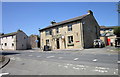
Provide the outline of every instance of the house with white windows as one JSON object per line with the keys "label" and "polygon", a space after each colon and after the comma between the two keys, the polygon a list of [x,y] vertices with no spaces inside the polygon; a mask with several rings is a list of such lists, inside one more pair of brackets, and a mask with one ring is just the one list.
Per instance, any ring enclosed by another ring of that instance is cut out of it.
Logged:
{"label": "house with white windows", "polygon": [[29,47],[28,48],[29,44],[28,36],[21,30],[16,31],[18,32],[14,32],[6,34],[1,34],[0,37],[0,50],[19,50],[28,49]]}

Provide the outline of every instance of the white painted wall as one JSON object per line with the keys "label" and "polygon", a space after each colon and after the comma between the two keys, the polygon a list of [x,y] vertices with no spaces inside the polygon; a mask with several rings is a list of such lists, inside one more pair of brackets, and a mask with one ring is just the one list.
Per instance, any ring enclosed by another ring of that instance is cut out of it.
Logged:
{"label": "white painted wall", "polygon": [[[0,47],[0,51],[1,49],[6,50],[16,50],[27,49],[28,45],[28,37],[24,32],[20,31],[17,31],[19,32],[15,35],[4,37],[0,38],[0,44],[1,42]],[[5,45],[6,42],[7,45]],[[14,46],[11,45],[14,44]]]}
{"label": "white painted wall", "polygon": [[[1,38],[1,42],[2,46],[1,44],[1,49],[6,50],[15,50],[16,49],[16,45],[15,41],[16,39],[16,35],[12,36],[3,37]],[[7,45],[5,47],[5,42]],[[14,44],[14,46],[11,45]]]}

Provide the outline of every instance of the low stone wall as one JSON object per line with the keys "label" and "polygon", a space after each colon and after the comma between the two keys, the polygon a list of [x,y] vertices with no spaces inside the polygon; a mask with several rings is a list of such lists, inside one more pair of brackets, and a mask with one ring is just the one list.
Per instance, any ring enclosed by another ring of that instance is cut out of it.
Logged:
{"label": "low stone wall", "polygon": [[5,59],[5,57],[1,55],[0,56],[0,62],[3,62]]}

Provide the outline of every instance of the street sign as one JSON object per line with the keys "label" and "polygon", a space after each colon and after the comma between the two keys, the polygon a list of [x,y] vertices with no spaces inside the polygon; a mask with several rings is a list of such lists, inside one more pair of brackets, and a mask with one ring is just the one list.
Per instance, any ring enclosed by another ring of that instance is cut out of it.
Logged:
{"label": "street sign", "polygon": [[38,43],[39,41],[40,40],[36,40],[34,41]]}

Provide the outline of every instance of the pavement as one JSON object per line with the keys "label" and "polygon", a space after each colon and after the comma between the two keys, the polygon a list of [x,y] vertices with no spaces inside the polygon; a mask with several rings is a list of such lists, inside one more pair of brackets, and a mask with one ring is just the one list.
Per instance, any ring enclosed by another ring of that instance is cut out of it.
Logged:
{"label": "pavement", "polygon": [[118,75],[118,63],[119,65],[118,57],[118,53],[116,52],[114,47],[107,47],[105,48],[93,48],[81,50],[64,50],[60,51],[60,50],[42,52],[42,51],[38,49],[22,51],[4,51],[4,55],[5,55],[11,59],[11,60],[8,65],[1,69],[4,74],[6,72],[10,74],[11,75]]}
{"label": "pavement", "polygon": [[10,62],[10,58],[9,57],[5,57],[5,60],[2,62],[0,62],[0,69],[4,67]]}

